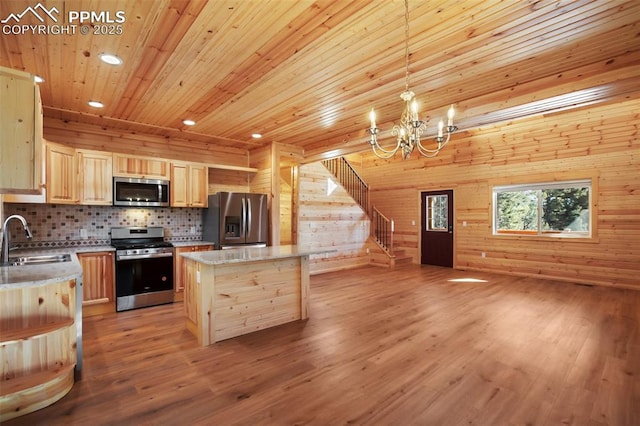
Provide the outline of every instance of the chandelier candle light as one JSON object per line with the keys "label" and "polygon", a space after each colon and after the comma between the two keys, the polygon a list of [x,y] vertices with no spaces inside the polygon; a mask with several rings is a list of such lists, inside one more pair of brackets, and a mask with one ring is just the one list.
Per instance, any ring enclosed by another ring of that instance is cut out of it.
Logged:
{"label": "chandelier candle light", "polygon": [[404,159],[408,159],[416,147],[421,155],[430,158],[435,157],[449,142],[451,134],[458,129],[452,124],[455,111],[452,104],[447,113],[448,118],[446,127],[441,119],[438,124],[438,133],[434,139],[437,144],[435,149],[425,148],[421,143],[420,137],[426,129],[426,122],[419,119],[418,112],[418,105],[413,91],[409,90],[409,23],[408,0],[405,0],[405,90],[400,96],[405,103],[404,111],[401,116],[400,123],[393,126],[392,135],[396,136],[396,146],[391,149],[385,149],[378,143],[377,134],[381,131],[376,126],[376,114],[372,108],[369,116],[371,124],[368,130],[371,136],[369,143],[375,155],[380,158],[387,159],[393,157],[400,148]]}

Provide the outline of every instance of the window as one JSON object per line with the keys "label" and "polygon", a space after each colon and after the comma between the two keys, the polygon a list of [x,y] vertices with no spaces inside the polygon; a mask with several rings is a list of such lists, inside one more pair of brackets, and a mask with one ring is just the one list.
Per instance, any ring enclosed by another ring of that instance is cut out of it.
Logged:
{"label": "window", "polygon": [[433,195],[427,196],[426,216],[426,229],[430,231],[448,231],[448,197],[445,193],[444,195]]}
{"label": "window", "polygon": [[493,235],[530,235],[556,237],[587,238],[591,236],[591,209],[592,201],[590,180],[581,180],[527,185],[518,185],[494,187],[493,192],[494,219],[493,224]]}

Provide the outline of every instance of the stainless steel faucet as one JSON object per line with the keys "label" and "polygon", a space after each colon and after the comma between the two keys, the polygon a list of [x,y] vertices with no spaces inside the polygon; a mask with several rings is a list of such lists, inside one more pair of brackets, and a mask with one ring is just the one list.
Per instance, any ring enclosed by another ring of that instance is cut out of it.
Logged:
{"label": "stainless steel faucet", "polygon": [[32,238],[32,234],[29,228],[26,220],[22,216],[18,215],[10,215],[4,222],[2,229],[2,240],[0,256],[0,265],[8,264],[9,254],[9,245],[10,247],[9,238],[8,223],[13,219],[18,219],[22,224],[27,238]]}

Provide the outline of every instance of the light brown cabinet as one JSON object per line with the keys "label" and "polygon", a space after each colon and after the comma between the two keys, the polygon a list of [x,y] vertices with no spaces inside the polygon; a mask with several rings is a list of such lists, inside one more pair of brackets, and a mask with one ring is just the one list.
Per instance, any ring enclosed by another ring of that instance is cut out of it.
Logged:
{"label": "light brown cabinet", "polygon": [[213,250],[213,245],[195,245],[193,246],[176,247],[174,254],[174,289],[176,293],[174,300],[183,300],[184,283],[188,280],[185,275],[187,272],[184,267],[185,263],[185,259],[179,254],[184,253]]}
{"label": "light brown cabinet", "polygon": [[60,399],[70,391],[74,383],[74,368],[77,362],[78,334],[76,319],[76,279],[59,281],[53,280],[45,284],[37,283],[15,287],[7,286],[0,286],[0,341],[2,365],[2,375],[0,379],[0,423],[45,407]]}
{"label": "light brown cabinet", "polygon": [[132,177],[148,179],[163,179],[168,180],[170,176],[169,160],[147,157],[135,156],[113,153],[113,176],[122,177]]}
{"label": "light brown cabinet", "polygon": [[42,132],[42,109],[39,89],[32,74],[7,68],[0,67],[0,193],[31,194],[40,194],[42,187],[42,171],[41,166],[43,159]]}
{"label": "light brown cabinet", "polygon": [[106,152],[78,149],[51,143],[47,143],[46,179],[47,183],[47,202],[55,204],[112,205],[112,154]]}
{"label": "light brown cabinet", "polygon": [[92,252],[88,253],[78,253],[77,255],[83,271],[83,316],[88,316],[101,314],[109,312],[115,312],[115,305],[114,256],[114,252]]}
{"label": "light brown cabinet", "polygon": [[86,150],[77,150],[78,165],[79,171],[79,194],[80,204],[91,205],[112,205],[112,187],[113,183],[112,174],[112,154],[106,152]]}
{"label": "light brown cabinet", "polygon": [[48,143],[46,150],[46,174],[47,196],[47,203],[58,204],[75,204],[79,203],[77,186],[78,174],[78,168],[75,149],[57,144]]}
{"label": "light brown cabinet", "polygon": [[208,175],[208,168],[206,165],[193,163],[171,163],[171,207],[198,207],[202,208],[207,207],[208,201],[207,195]]}

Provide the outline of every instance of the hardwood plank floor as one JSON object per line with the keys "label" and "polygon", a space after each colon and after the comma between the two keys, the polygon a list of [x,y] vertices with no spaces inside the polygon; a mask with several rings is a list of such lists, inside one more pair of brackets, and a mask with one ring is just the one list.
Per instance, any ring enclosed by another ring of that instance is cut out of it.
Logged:
{"label": "hardwood plank floor", "polygon": [[[185,330],[181,303],[89,318],[84,321],[85,365],[83,377],[68,395],[50,407],[4,423],[8,425],[63,425],[109,424],[163,425],[178,424],[303,425],[373,424],[390,425],[640,425],[640,292],[424,266],[408,265],[393,270],[371,267],[312,276],[310,319],[227,340],[205,348],[198,347],[195,338]],[[453,281],[472,277],[481,281]]]}

